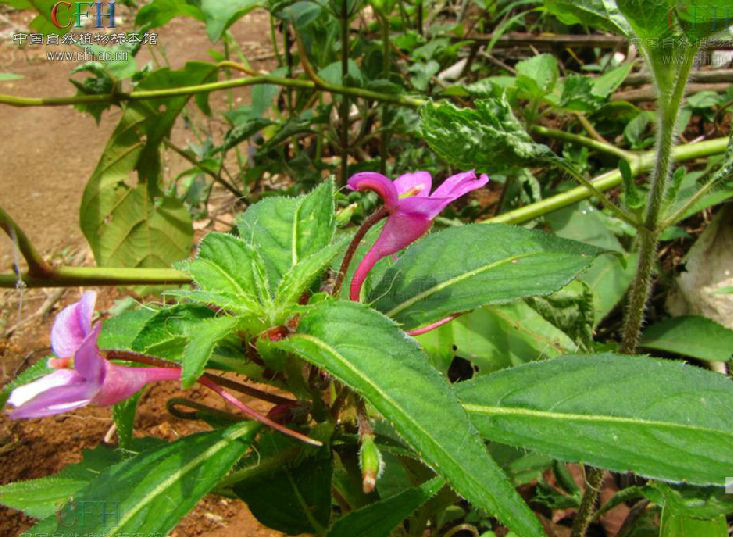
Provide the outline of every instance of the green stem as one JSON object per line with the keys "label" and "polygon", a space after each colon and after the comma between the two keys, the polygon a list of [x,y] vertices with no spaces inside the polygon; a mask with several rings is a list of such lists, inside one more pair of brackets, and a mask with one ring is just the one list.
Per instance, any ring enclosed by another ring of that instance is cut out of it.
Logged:
{"label": "green stem", "polygon": [[[659,236],[659,217],[674,157],[673,151],[676,132],[676,125],[679,112],[697,49],[692,48],[685,51],[685,56],[677,74],[676,80],[670,92],[666,84],[659,85],[659,112],[660,119],[658,137],[656,148],[656,161],[651,183],[644,220],[644,229],[641,235],[639,257],[636,275],[631,287],[628,308],[624,323],[620,352],[631,354],[635,353],[652,283],[652,274],[656,259]],[[668,67],[660,64],[660,59],[653,57],[658,52],[650,51],[650,58],[653,68],[662,70]],[[658,82],[663,77],[657,75]]]}
{"label": "green stem", "polygon": [[550,138],[561,140],[579,145],[630,161],[637,157],[634,153],[626,151],[611,144],[605,143],[583,136],[559,130],[547,128],[539,125],[535,125],[530,128],[531,132]]}
{"label": "green stem", "polygon": [[237,189],[222,177],[220,173],[214,172],[200,166],[200,163],[188,153],[168,140],[164,140],[165,145],[200,170],[211,177],[216,182],[220,184],[238,198],[243,199],[245,198],[244,193]]}
{"label": "green stem", "polygon": [[[349,148],[348,139],[350,102],[346,94],[343,94],[339,114],[341,123],[340,128],[341,162],[341,183],[346,185],[347,175]],[[349,47],[349,23],[348,0],[342,0],[341,23],[341,60],[342,82],[343,84],[346,80],[348,73]]]}
{"label": "green stem", "polygon": [[[383,48],[382,69],[382,78],[388,81],[390,72],[390,55],[391,51],[390,38],[390,30],[388,14],[384,14],[376,8],[375,13],[380,22],[382,30],[382,44]],[[389,134],[387,127],[388,106],[384,103],[381,108],[381,128],[380,147],[381,159],[380,170],[382,174],[386,175],[387,169]]]}
{"label": "green stem", "polygon": [[25,272],[19,275],[11,274],[0,274],[0,288],[4,287],[9,288],[15,287],[19,278],[28,288],[49,287],[103,286],[148,285],[179,285],[191,283],[191,278],[184,273],[171,268],[118,268],[96,267],[64,267],[52,268],[48,274],[41,276]]}
{"label": "green stem", "polygon": [[400,95],[389,94],[358,88],[327,83],[321,83],[317,84],[310,80],[286,78],[269,75],[261,75],[196,85],[165,89],[136,91],[125,93],[36,98],[28,97],[22,97],[0,94],[0,103],[16,107],[47,107],[97,103],[104,103],[168,98],[177,96],[198,94],[224,90],[231,88],[268,84],[300,89],[318,90],[411,107],[418,107],[426,104],[427,100]]}
{"label": "green stem", "polygon": [[[519,224],[527,222],[591,197],[593,195],[591,190],[584,186],[580,186],[527,206],[514,210],[483,221],[483,223],[500,223]],[[718,138],[711,140],[679,146],[673,149],[674,159],[679,162],[684,162],[725,153],[728,142],[728,138]],[[629,164],[634,177],[653,169],[656,158],[654,150],[637,155]],[[600,191],[605,191],[618,186],[622,183],[622,176],[620,170],[612,170],[597,177],[590,182]]]}
{"label": "green stem", "polygon": [[[25,259],[28,265],[28,274],[40,278],[44,278],[51,274],[53,269],[49,267],[34,247],[30,240],[21,228],[15,222],[7,212],[0,207],[0,227],[6,232]],[[12,282],[12,288],[18,283],[18,275],[13,274],[9,275]],[[16,270],[20,271],[19,266]]]}
{"label": "green stem", "polygon": [[574,520],[571,537],[583,537],[594,517],[595,507],[601,486],[605,473],[603,469],[592,468],[588,467],[586,471],[586,488],[582,497],[580,507]]}

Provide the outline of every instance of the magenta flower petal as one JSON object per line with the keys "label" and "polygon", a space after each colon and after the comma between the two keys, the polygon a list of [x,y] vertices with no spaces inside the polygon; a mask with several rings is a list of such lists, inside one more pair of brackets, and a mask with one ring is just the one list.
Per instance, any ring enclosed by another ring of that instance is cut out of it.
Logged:
{"label": "magenta flower petal", "polygon": [[375,172],[360,172],[349,178],[348,183],[349,188],[356,190],[370,190],[376,192],[382,199],[386,207],[390,210],[394,210],[397,206],[399,196],[396,188],[393,182],[385,176]]}
{"label": "magenta flower petal", "polygon": [[23,405],[38,395],[43,392],[57,387],[82,383],[83,379],[76,371],[69,369],[61,369],[42,377],[34,381],[16,388],[12,391],[8,399],[8,403],[15,407]]}
{"label": "magenta flower petal", "polygon": [[400,200],[398,211],[395,214],[403,213],[424,218],[431,221],[448,205],[455,199],[448,197],[437,197],[431,196],[428,198],[413,197]]}
{"label": "magenta flower petal", "polygon": [[97,323],[89,334],[84,340],[74,355],[74,368],[84,379],[87,382],[100,387],[105,381],[105,376],[108,362],[101,354],[98,347],[97,340],[102,327],[101,323]]}
{"label": "magenta flower petal", "polygon": [[489,179],[487,175],[483,174],[477,180],[474,170],[457,174],[450,177],[436,189],[432,196],[437,197],[446,197],[454,200],[466,194],[483,186],[488,183]]}
{"label": "magenta flower petal", "polygon": [[86,291],[79,301],[64,308],[56,317],[51,333],[51,345],[54,353],[58,358],[71,357],[91,331],[91,324],[96,298],[96,293],[92,291]]}
{"label": "magenta flower petal", "polygon": [[[87,405],[95,395],[97,387],[92,386],[82,380],[78,374],[74,377],[67,377],[65,385],[59,385],[43,390],[30,400],[12,410],[8,414],[11,419],[39,418],[69,411]],[[36,381],[50,385],[50,381],[45,377]],[[67,371],[65,369],[46,376],[49,377]]]}
{"label": "magenta flower petal", "polygon": [[[350,300],[358,301],[362,285],[368,273],[380,259],[401,250],[419,238],[428,231],[432,224],[432,219],[418,213],[412,214],[398,210],[390,216],[385,224],[379,237],[367,254],[361,261],[354,275],[350,285]],[[401,204],[406,200],[402,200]]]}
{"label": "magenta flower petal", "polygon": [[402,175],[393,182],[399,196],[409,193],[412,196],[425,197],[429,196],[432,186],[432,178],[429,172],[420,171]]}
{"label": "magenta flower petal", "polygon": [[107,369],[103,385],[92,401],[93,404],[103,406],[115,404],[129,398],[149,383],[166,380],[179,380],[181,375],[181,368],[132,368],[114,365],[107,362]]}

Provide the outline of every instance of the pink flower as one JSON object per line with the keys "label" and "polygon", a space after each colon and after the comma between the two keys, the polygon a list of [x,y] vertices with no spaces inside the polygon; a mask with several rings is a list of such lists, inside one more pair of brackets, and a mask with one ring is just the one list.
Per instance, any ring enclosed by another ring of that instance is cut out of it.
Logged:
{"label": "pink flower", "polygon": [[372,190],[382,198],[389,215],[386,223],[378,239],[361,262],[356,271],[350,287],[350,298],[355,301],[359,300],[361,288],[368,273],[380,259],[401,250],[425,234],[431,226],[434,218],[450,203],[468,193],[485,185],[489,180],[488,176],[482,175],[477,180],[474,170],[451,176],[431,194],[432,178],[428,172],[421,171],[402,175],[393,182],[379,173],[365,172],[355,174],[348,180],[348,186],[354,190]]}
{"label": "pink flower", "polygon": [[[51,332],[51,346],[58,358],[49,359],[49,366],[57,368],[54,372],[37,380],[14,389],[7,401],[15,408],[9,412],[9,417],[14,419],[43,417],[65,412],[90,404],[111,405],[127,399],[150,382],[180,379],[181,370],[177,368],[131,368],[113,365],[100,354],[97,341],[101,328],[101,323],[91,326],[96,296],[95,292],[85,292],[80,301],[67,307],[58,314]],[[73,369],[67,367],[73,356]]]}

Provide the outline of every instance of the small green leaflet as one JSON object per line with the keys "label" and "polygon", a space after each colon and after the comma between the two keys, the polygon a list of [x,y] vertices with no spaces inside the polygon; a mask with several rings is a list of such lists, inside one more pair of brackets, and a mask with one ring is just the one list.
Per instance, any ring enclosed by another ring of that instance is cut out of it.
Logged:
{"label": "small green leaflet", "polygon": [[283,276],[295,265],[305,258],[321,250],[330,244],[335,231],[334,202],[334,186],[332,180],[327,180],[308,194],[295,198],[279,197],[267,198],[250,207],[238,220],[239,235],[258,252],[264,260],[270,292],[274,295]]}
{"label": "small green leaflet", "polygon": [[643,334],[639,345],[643,348],[666,351],[685,356],[711,361],[729,361],[733,355],[733,332],[727,328],[710,319],[700,316],[684,316],[666,319],[648,327]]}
{"label": "small green leaflet", "polygon": [[327,533],[327,537],[388,537],[395,527],[436,494],[445,484],[445,480],[437,476],[417,487],[410,488],[393,496],[376,502],[351,512],[336,521]]}
{"label": "small green leaflet", "polygon": [[733,476],[733,415],[729,410],[733,405],[733,384],[722,375],[681,363],[651,358],[605,354],[566,356],[543,362],[535,362],[456,384],[458,396],[483,436],[488,439],[549,454],[561,460],[584,463],[621,472],[633,472],[656,479],[704,485],[723,485],[726,476]]}
{"label": "small green leaflet", "polygon": [[236,328],[239,320],[235,317],[219,317],[203,320],[187,329],[189,340],[184,349],[182,359],[182,369],[181,382],[184,389],[191,387],[201,375],[217,344],[226,337]]}

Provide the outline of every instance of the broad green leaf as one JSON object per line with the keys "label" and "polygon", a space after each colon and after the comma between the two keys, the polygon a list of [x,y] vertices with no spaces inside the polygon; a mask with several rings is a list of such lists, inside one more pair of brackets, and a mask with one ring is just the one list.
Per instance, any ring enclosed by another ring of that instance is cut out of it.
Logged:
{"label": "broad green leaf", "polygon": [[563,90],[560,102],[561,107],[567,110],[589,114],[595,112],[601,108],[605,100],[593,94],[593,82],[590,77],[575,74],[571,74],[563,80]]}
{"label": "broad green leaf", "polygon": [[[331,454],[327,448],[323,448],[313,455],[297,458],[296,462],[285,462],[231,487],[237,496],[245,502],[252,513],[263,525],[290,535],[298,535],[304,533],[313,533],[322,534],[329,525],[331,510],[331,483],[333,470]],[[293,449],[293,442],[280,436],[266,435],[258,444],[257,448],[260,457],[264,461]]]}
{"label": "broad green leaf", "polygon": [[284,274],[303,259],[329,245],[335,231],[333,181],[329,179],[308,194],[296,198],[276,197],[265,199],[252,206],[243,214],[238,223],[240,236],[258,251],[264,260],[271,292],[273,296]]}
{"label": "broad green leaf", "polygon": [[[167,266],[189,255],[193,236],[191,217],[187,209],[179,199],[161,194],[159,182],[161,173],[160,145],[188,100],[186,96],[160,100],[130,102],[124,108],[122,118],[108,141],[100,160],[85,188],[80,209],[80,225],[99,266],[140,267]],[[209,80],[215,73],[215,65],[190,61],[183,70],[160,69],[150,74],[138,84],[138,90],[150,90],[199,84]],[[138,185],[130,184],[130,176],[134,170],[138,173]]]}
{"label": "broad green leaf", "polygon": [[217,344],[230,334],[237,327],[238,319],[234,317],[218,317],[211,319],[206,319],[188,327],[188,333],[189,339],[183,351],[181,380],[183,388],[190,388],[201,375]]}
{"label": "broad green leaf", "polygon": [[489,439],[546,453],[561,460],[582,462],[620,472],[632,471],[641,475],[663,480],[722,485],[726,476],[733,475],[733,418],[728,410],[733,404],[733,385],[722,375],[680,363],[644,357],[599,354],[560,357],[546,362],[535,362],[458,384],[457,393],[482,435]]}
{"label": "broad green leaf", "polygon": [[516,66],[516,83],[518,87],[527,93],[533,98],[541,98],[553,91],[559,77],[557,59],[552,54],[539,54],[528,59],[518,62]]}
{"label": "broad green leaf", "polygon": [[99,446],[91,450],[83,450],[81,462],[69,465],[56,474],[42,478],[10,483],[0,487],[0,504],[19,510],[35,518],[44,518],[52,516],[72,497],[100,475],[103,471],[142,450],[165,443],[159,439],[146,438],[135,441],[134,445],[130,445],[124,450],[114,450],[104,446]]}
{"label": "broad green leaf", "polygon": [[633,68],[633,63],[629,62],[621,65],[600,76],[593,81],[592,93],[600,98],[607,99],[622,84]]}
{"label": "broad green leaf", "polygon": [[701,519],[683,515],[679,515],[664,509],[663,511],[660,530],[659,537],[728,537],[729,534],[728,525],[725,517],[721,515],[713,519]]}
{"label": "broad green leaf", "polygon": [[563,238],[587,243],[602,249],[621,253],[625,252],[620,243],[605,221],[602,213],[587,201],[583,201],[573,205],[551,213],[545,216],[545,220],[556,234]]}
{"label": "broad green leaf", "polygon": [[521,298],[550,294],[566,285],[588,266],[601,251],[595,247],[557,237],[551,234],[519,227],[499,224],[474,224],[444,230],[430,235],[409,248],[401,258],[387,270],[370,292],[367,300],[373,307],[389,316],[408,329],[444,318],[453,313],[471,310],[484,305],[505,303]]}
{"label": "broad green leaf", "polygon": [[335,242],[316,252],[304,258],[300,262],[289,269],[284,275],[278,286],[276,297],[276,302],[281,305],[296,303],[304,292],[308,290],[317,278],[333,260],[340,251],[345,246],[345,240]]}
{"label": "broad green leaf", "polygon": [[157,28],[165,25],[171,20],[176,17],[187,17],[200,20],[204,20],[204,16],[200,8],[196,5],[185,0],[154,0],[148,4],[143,6],[139,11],[136,17],[136,26],[143,27]]}
{"label": "broad green leaf", "polygon": [[269,303],[270,299],[266,273],[263,260],[255,248],[241,239],[228,234],[214,232],[207,234],[201,242],[195,259],[182,265],[190,273],[200,289],[219,297],[216,304],[221,307],[227,307],[239,313],[255,313],[261,311],[262,306]]}
{"label": "broad green leaf", "polygon": [[420,134],[430,147],[445,161],[459,168],[466,169],[474,168],[488,172],[504,170],[509,167],[535,165],[537,161],[551,158],[554,154],[547,146],[534,142],[521,123],[516,119],[505,96],[500,99],[484,99],[475,102],[476,108],[461,108],[449,103],[428,103],[421,109]]}
{"label": "broad green leaf", "polygon": [[[98,537],[121,537],[132,533],[166,535],[188,511],[222,479],[240,457],[244,454],[259,428],[259,424],[244,422],[215,432],[195,434],[159,448],[146,451],[120,464],[108,468],[86,487],[74,496],[73,503],[59,515],[46,518],[24,535],[29,536],[44,532],[65,537],[80,534],[92,534]],[[79,510],[73,506],[93,506],[97,509]]]}
{"label": "broad green leaf", "polygon": [[133,341],[132,350],[171,360],[181,362],[184,350],[189,340],[189,335],[202,321],[212,319],[216,314],[210,309],[203,306],[187,304],[180,304],[172,307],[160,310],[148,320]]}
{"label": "broad green leaf", "polygon": [[596,28],[610,31],[621,35],[630,36],[632,32],[629,23],[620,12],[614,0],[545,0],[545,8],[565,24],[583,24]]}
{"label": "broad green leaf", "polygon": [[212,42],[218,41],[226,30],[237,20],[263,3],[258,0],[201,0],[201,10],[204,16],[207,27],[208,36]]}
{"label": "broad green leaf", "polygon": [[417,487],[413,487],[393,496],[376,502],[351,512],[336,521],[328,532],[327,537],[388,537],[395,527],[436,494],[446,484],[444,479],[436,477]]}
{"label": "broad green leaf", "polygon": [[455,355],[470,361],[479,368],[478,374],[488,374],[503,368],[522,364],[534,360],[553,357],[577,351],[578,347],[567,335],[547,321],[538,313],[522,300],[514,303],[501,306],[481,308],[416,338],[433,360],[434,365],[446,373]]}
{"label": "broad green leaf", "polygon": [[733,355],[733,331],[710,319],[700,316],[681,316],[667,319],[654,324],[645,329],[639,345],[644,348],[670,352],[685,356],[711,361],[729,361]]}
{"label": "broad green leaf", "polygon": [[640,38],[643,45],[647,48],[653,44],[655,40],[673,34],[675,29],[673,12],[675,0],[616,0],[619,9],[632,28],[634,33]]}
{"label": "broad green leaf", "polygon": [[677,16],[687,36],[692,40],[699,40],[727,30],[733,23],[733,6],[729,0],[682,0],[674,3]]}
{"label": "broad green leaf", "polygon": [[413,339],[407,337],[393,322],[362,304],[340,301],[332,301],[319,304],[308,310],[301,319],[296,333],[281,341],[271,343],[277,348],[292,352],[328,372],[365,397],[394,427],[404,440],[422,456],[426,463],[450,482],[455,491],[479,508],[495,516],[510,528],[526,537],[544,536],[544,532],[536,518],[513,488],[502,471],[490,457],[445,379],[429,363]]}
{"label": "broad green leaf", "polygon": [[105,350],[133,350],[133,343],[135,339],[146,324],[151,319],[158,313],[158,310],[148,307],[141,307],[137,309],[126,311],[114,317],[104,320],[98,342],[99,348]]}

